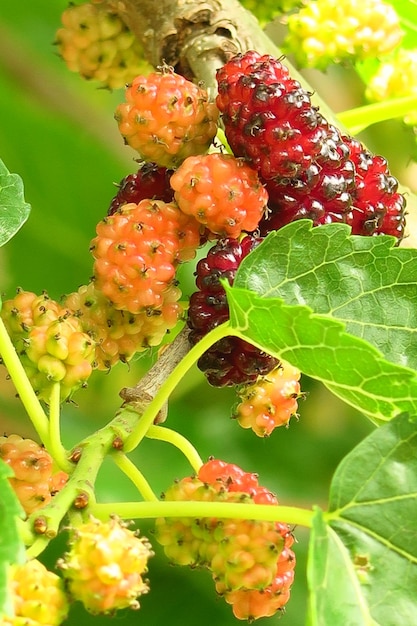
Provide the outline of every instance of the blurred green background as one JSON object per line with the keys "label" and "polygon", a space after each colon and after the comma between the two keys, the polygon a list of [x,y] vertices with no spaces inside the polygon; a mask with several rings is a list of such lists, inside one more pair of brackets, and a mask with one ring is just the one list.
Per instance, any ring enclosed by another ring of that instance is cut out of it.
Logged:
{"label": "blurred green background", "polygon": [[[39,293],[45,289],[55,299],[87,282],[93,269],[88,243],[94,236],[96,223],[104,216],[119,180],[136,169],[133,152],[124,146],[113,118],[114,106],[123,99],[123,91],[109,92],[70,73],[57,55],[52,41],[67,2],[43,0],[2,1],[0,12],[0,156],[9,170],[23,177],[26,199],[33,206],[29,221],[6,247],[0,250],[0,288],[4,298],[12,297],[17,286]],[[195,367],[172,395],[168,425],[190,438],[205,460],[210,454],[241,465],[245,470],[259,472],[260,482],[278,494],[281,504],[312,507],[315,503],[325,508],[331,475],[339,462],[372,428],[367,420],[329,394],[321,385],[303,377],[307,399],[300,403],[300,418],[263,441],[240,427],[229,417],[235,398],[233,390],[212,389]],[[156,555],[150,563],[151,593],[143,598],[140,613],[122,612],[113,618],[114,623],[128,625],[137,623],[204,626],[237,624],[228,605],[216,597],[209,573],[169,566],[160,548],[155,544]],[[76,394],[76,404],[66,404],[63,410],[64,445],[70,446],[111,419],[121,403],[119,389],[135,383],[155,359],[154,353],[136,359],[128,366],[116,366],[109,374],[95,373],[87,389]],[[192,472],[178,451],[161,442],[145,441],[132,457],[159,494],[176,479]],[[381,125],[366,134],[368,144],[390,158],[393,172],[411,180],[408,168],[413,138],[394,122]],[[354,75],[345,70],[332,70],[326,75],[309,72],[309,78],[337,111],[359,103],[361,88]],[[308,531],[296,528],[298,566],[292,597],[284,616],[261,620],[257,623],[302,626],[306,617],[306,579],[305,572]],[[0,430],[30,436],[34,435],[4,370],[0,372]],[[135,488],[107,462],[98,480],[99,499],[106,502],[135,499]],[[75,604],[69,617],[69,625],[110,624],[110,617],[92,617]],[[52,567],[64,548],[64,536],[53,542],[42,558]],[[193,291],[193,263],[181,269],[181,284],[185,295]],[[152,523],[139,523],[142,533],[152,537]]]}

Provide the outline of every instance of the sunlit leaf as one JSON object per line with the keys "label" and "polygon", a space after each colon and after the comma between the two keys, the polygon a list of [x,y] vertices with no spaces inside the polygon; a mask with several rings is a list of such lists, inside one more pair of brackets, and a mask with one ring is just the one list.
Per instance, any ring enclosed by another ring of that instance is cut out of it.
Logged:
{"label": "sunlit leaf", "polygon": [[351,452],[340,464],[334,476],[330,491],[329,509],[331,514],[330,524],[349,551],[350,557],[357,570],[363,595],[374,619],[383,626],[394,626],[417,623],[417,604],[415,600],[415,590],[417,586],[417,419],[402,415],[372,433]]}
{"label": "sunlit leaf", "polygon": [[24,193],[22,179],[16,174],[11,174],[0,159],[0,247],[8,242],[16,233],[26,221],[30,212],[30,205],[24,201]]}
{"label": "sunlit leaf", "polygon": [[307,375],[321,381],[335,394],[367,415],[378,420],[387,420],[404,411],[417,412],[417,376],[413,370],[386,361],[381,353],[369,343],[346,332],[343,323],[329,316],[314,314],[308,306],[288,305],[280,299],[263,297],[245,290],[226,286],[230,312],[230,321],[235,333],[272,354],[287,360]]}
{"label": "sunlit leaf", "polygon": [[372,617],[358,575],[347,549],[338,536],[325,522],[321,511],[317,509],[310,538],[307,573],[308,583],[310,588],[308,626],[321,626],[325,624],[343,624],[343,626],[379,626]]}
{"label": "sunlit leaf", "polygon": [[349,227],[342,224],[332,224],[313,229],[311,221],[301,220],[270,234],[262,244],[242,262],[234,282],[235,286],[251,290],[266,298],[282,298],[286,304],[308,305],[316,314],[325,314],[346,322],[346,332],[364,339],[379,349],[387,360],[417,370],[417,249],[394,247],[395,239],[387,236],[371,237],[351,236]]}

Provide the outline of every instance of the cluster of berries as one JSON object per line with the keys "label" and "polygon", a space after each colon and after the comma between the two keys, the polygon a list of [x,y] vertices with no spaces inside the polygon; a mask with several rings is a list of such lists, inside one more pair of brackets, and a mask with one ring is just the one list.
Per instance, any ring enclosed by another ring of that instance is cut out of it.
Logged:
{"label": "cluster of berries", "polygon": [[283,50],[293,55],[299,67],[313,67],[323,70],[333,63],[354,62],[381,57],[390,53],[399,45],[404,35],[397,12],[391,4],[382,0],[316,0],[306,3],[298,11],[287,16],[288,33],[283,43]]}
{"label": "cluster of berries", "polygon": [[4,302],[1,313],[2,318],[33,387],[39,397],[48,403],[54,385],[59,382],[61,399],[65,399],[74,391],[85,384],[93,370],[95,350],[93,340],[85,331],[77,315],[51,298],[45,293],[39,296],[35,293],[18,289],[15,297]]}
{"label": "cluster of berries", "polygon": [[[138,76],[126,87],[126,101],[117,106],[115,118],[125,142],[137,151],[144,162],[137,172],[124,178],[90,245],[94,259],[93,281],[66,297],[62,305],[46,305],[48,323],[39,327],[27,321],[19,299],[25,301],[25,292],[7,303],[2,314],[15,339],[41,397],[48,401],[51,385],[59,380],[63,398],[85,383],[93,368],[105,369],[151,346],[160,344],[166,332],[173,328],[184,314],[176,273],[179,264],[193,259],[200,244],[214,239],[214,245],[196,267],[196,292],[191,297],[187,318],[192,344],[228,318],[228,308],[222,278],[231,284],[242,259],[269,233],[298,218],[310,218],[315,226],[332,222],[349,223],[353,234],[368,235],[389,234],[401,241],[405,226],[405,201],[384,159],[369,152],[359,141],[343,134],[325,119],[311,102],[310,94],[291,76],[287,67],[279,60],[250,50],[229,60],[217,73],[218,93],[215,104],[204,90],[165,66],[145,76]],[[250,385],[279,365],[277,360],[238,338],[229,337],[215,344],[198,362],[212,385]],[[233,156],[213,144],[220,116]],[[77,362],[69,345],[84,346]],[[51,325],[52,309],[56,315]]]}
{"label": "cluster of berries", "polygon": [[312,219],[315,225],[337,222],[348,223],[352,228],[352,234],[368,236],[382,234],[394,235],[399,243],[404,235],[405,221],[405,198],[397,191],[398,183],[390,173],[386,161],[381,157],[373,155],[358,141],[343,134],[326,120],[311,102],[311,95],[291,76],[287,67],[281,61],[269,56],[250,51],[232,58],[217,74],[219,93],[216,102],[222,114],[227,139],[235,155],[242,157],[257,171],[269,194],[268,213],[259,226],[262,236],[296,219],[305,218]]}
{"label": "cluster of berries", "polygon": [[148,582],[144,577],[147,572],[148,559],[153,556],[152,548],[146,538],[138,536],[137,532],[128,529],[127,524],[115,518],[106,522],[90,519],[70,531],[70,550],[57,562],[64,578],[50,571],[39,561],[35,559],[28,561],[22,565],[14,565],[10,568],[8,585],[12,602],[7,614],[2,616],[1,624],[5,626],[60,626],[67,617],[71,601],[75,600],[80,601],[91,614],[107,614],[123,608],[139,609],[138,598],[149,591]]}
{"label": "cluster of berries", "polygon": [[79,5],[71,3],[61,16],[62,27],[57,30],[55,43],[59,53],[65,62],[69,70],[80,74],[84,79],[98,81],[105,87],[112,89],[121,88],[137,75],[150,72],[153,68],[145,59],[141,43],[129,29],[115,8],[109,8],[108,2],[98,3],[87,2]]}
{"label": "cluster of berries", "polygon": [[[228,308],[222,278],[232,284],[241,260],[269,233],[300,217],[312,219],[315,226],[332,222],[342,222],[350,225],[354,234],[366,235],[391,234],[400,242],[405,228],[405,198],[397,190],[397,181],[390,173],[385,159],[372,154],[358,141],[342,133],[325,119],[311,102],[311,95],[292,77],[284,63],[270,56],[251,51],[231,58],[217,73],[218,91],[216,102],[233,156],[212,145],[218,115],[200,87],[192,86],[168,68],[137,79],[127,88],[126,103],[118,106],[115,117],[126,143],[137,150],[145,163],[138,171],[121,181],[119,190],[110,205],[109,213],[112,217],[131,202],[139,202],[152,194],[154,202],[173,202],[179,210],[200,225],[200,242],[216,240],[206,257],[199,261],[196,270],[196,291],[190,298],[187,323],[191,330],[190,340],[193,345],[209,331],[228,319]],[[216,386],[252,384],[278,365],[278,360],[239,339],[229,337],[217,343],[201,357],[198,364],[211,384]],[[187,127],[194,115],[193,130]]]}
{"label": "cluster of berries", "polygon": [[[188,217],[191,231],[191,224],[195,224],[200,236],[197,245],[209,239],[216,239],[222,242],[226,238],[238,239],[243,232],[253,232],[258,226],[267,209],[268,195],[255,170],[241,159],[214,149],[207,153],[216,133],[219,112],[215,104],[209,101],[207,93],[202,87],[196,86],[173,72],[171,68],[162,67],[161,71],[136,79],[126,90],[126,102],[118,106],[115,115],[120,131],[128,145],[137,150],[145,163],[135,174],[131,174],[121,181],[119,190],[109,207],[109,214],[113,217],[131,202],[142,201],[152,193],[153,203],[166,202],[175,203],[181,213]],[[260,367],[262,359],[276,364],[276,360],[241,341],[234,352],[238,360],[245,361],[245,352],[240,347],[245,344],[248,363],[247,375],[251,369],[250,381],[264,371],[269,371],[271,367]],[[234,384],[247,381],[246,374],[240,381],[226,376],[226,370],[214,362],[214,370],[222,384]],[[193,324],[190,313],[188,317],[189,326]],[[214,385],[216,375],[214,371],[212,380]],[[215,319],[212,328],[220,322]],[[227,306],[223,297],[226,313],[227,320]],[[200,336],[207,332],[208,326]]]}
{"label": "cluster of berries", "polygon": [[71,598],[80,601],[91,614],[104,614],[126,608],[139,609],[138,598],[149,591],[148,581],[144,577],[148,571],[147,567],[148,559],[153,556],[151,546],[146,538],[138,536],[138,532],[129,529],[127,523],[113,516],[107,523],[93,518],[71,530],[70,549],[58,563],[67,584],[67,588]]}
{"label": "cluster of berries", "polygon": [[69,602],[62,578],[50,571],[37,559],[32,559],[20,565],[14,565],[10,567],[8,583],[11,597],[12,605],[5,615],[1,617],[1,626],[60,626],[68,616],[69,608]]}
{"label": "cluster of berries", "polygon": [[66,482],[68,477],[66,473],[61,471],[53,472],[53,459],[46,449],[31,439],[12,434],[13,435],[0,437],[0,458],[13,470],[14,476],[8,479],[27,516],[50,502],[53,495],[62,489]]}
{"label": "cluster of berries", "polygon": [[[291,548],[294,538],[288,525],[278,522],[244,519],[237,519],[172,517],[156,519],[156,537],[172,563],[206,568],[211,572],[217,592],[231,605],[235,616],[239,619],[251,620],[272,615],[283,608],[288,601],[294,576],[295,556]],[[264,487],[259,485],[256,474],[244,472],[239,466],[212,458],[200,468],[198,475],[185,478],[175,483],[163,494],[166,501],[197,501],[245,504],[262,504],[276,506],[278,502],[275,496]]]}

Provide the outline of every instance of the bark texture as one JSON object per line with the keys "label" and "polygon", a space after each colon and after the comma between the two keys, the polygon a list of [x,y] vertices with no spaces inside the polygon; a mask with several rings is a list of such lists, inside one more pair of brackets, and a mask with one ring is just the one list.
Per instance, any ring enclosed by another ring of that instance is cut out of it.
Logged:
{"label": "bark texture", "polygon": [[208,0],[201,2],[189,0],[122,0],[117,3],[117,9],[131,30],[136,34],[143,44],[146,56],[149,62],[156,67],[164,62],[170,65],[187,77],[203,80],[207,87],[214,89],[215,85],[213,68],[221,67],[227,59],[236,54],[252,48],[265,49],[267,39],[254,16],[243,7],[238,0]]}

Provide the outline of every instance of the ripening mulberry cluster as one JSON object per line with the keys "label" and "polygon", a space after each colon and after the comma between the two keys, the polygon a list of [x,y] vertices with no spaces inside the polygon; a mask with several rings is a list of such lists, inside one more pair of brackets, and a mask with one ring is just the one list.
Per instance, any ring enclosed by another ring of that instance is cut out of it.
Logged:
{"label": "ripening mulberry cluster", "polygon": [[[352,226],[352,234],[368,236],[386,234],[396,237],[398,243],[403,239],[405,227],[405,197],[398,192],[398,181],[392,176],[384,159],[369,152],[361,143],[346,135],[328,122],[311,102],[311,94],[302,88],[301,84],[290,76],[288,69],[280,60],[252,51],[234,57],[217,72],[218,88],[217,104],[221,112],[227,139],[235,155],[243,158],[256,169],[269,194],[268,213],[259,226],[260,234],[264,236],[294,220],[304,218],[311,219],[315,225],[339,222]],[[373,180],[376,184],[369,185],[368,180]]]}
{"label": "ripening mulberry cluster", "polygon": [[400,19],[394,7],[389,3],[382,0],[317,0],[306,3],[300,10],[289,15],[286,19],[288,27],[288,34],[283,43],[283,50],[287,53],[291,53],[300,67],[313,67],[324,70],[332,63],[352,62],[381,57],[394,51],[401,41],[404,34],[401,28]]}
{"label": "ripening mulberry cluster", "polygon": [[[156,519],[156,537],[171,562],[177,564],[209,569],[215,583],[216,591],[230,604],[237,618],[250,620],[272,615],[283,608],[288,601],[294,576],[295,556],[291,548],[294,538],[288,525],[278,522],[244,519],[174,517]],[[190,501],[264,505],[277,506],[278,500],[268,489],[259,485],[256,474],[244,472],[239,466],[212,458],[200,468],[197,476],[187,477],[175,483],[165,492],[164,497],[168,501]]]}
{"label": "ripening mulberry cluster", "polygon": [[39,560],[33,559],[19,565],[14,565],[10,567],[8,584],[11,596],[11,607],[1,619],[2,626],[59,626],[66,620],[69,610],[69,602],[63,580],[53,572],[48,570]]}
{"label": "ripening mulberry cluster", "polygon": [[59,383],[61,400],[65,400],[75,391],[86,384],[93,370],[95,351],[94,341],[85,331],[78,317],[46,294],[38,295],[32,292],[18,289],[15,297],[4,302],[1,313],[2,318],[31,383],[39,398],[49,403],[54,384]]}
{"label": "ripening mulberry cluster", "polygon": [[29,438],[23,438],[19,435],[14,434],[0,437],[0,459],[10,467],[14,475],[8,479],[16,495],[26,514],[28,515],[48,504],[55,493],[64,486],[68,477],[66,473],[61,471],[54,471],[52,458],[45,448]]}
{"label": "ripening mulberry cluster", "polygon": [[71,530],[70,548],[58,564],[66,581],[69,593],[73,599],[82,602],[87,611],[93,614],[107,614],[124,608],[139,609],[139,598],[150,590],[145,576],[148,570],[148,559],[154,555],[147,538],[137,536],[138,532],[129,529],[126,523],[113,516],[107,523],[93,518]]}
{"label": "ripening mulberry cluster", "polygon": [[115,9],[110,9],[106,3],[93,4],[89,2],[77,5],[72,3],[61,15],[62,27],[57,30],[55,42],[59,53],[70,71],[77,72],[85,79],[100,82],[102,86],[112,89],[122,88],[138,74],[149,73],[153,67],[146,61],[141,43],[129,29]]}
{"label": "ripening mulberry cluster", "polygon": [[[115,226],[114,243],[110,249],[101,247],[101,241],[93,241],[92,250],[95,257],[95,284],[118,309],[125,308],[136,315],[141,307],[146,306],[148,312],[157,311],[162,298],[157,289],[160,283],[163,296],[166,285],[175,280],[175,271],[178,261],[191,259],[198,246],[208,240],[220,240],[225,237],[239,238],[243,233],[255,231],[267,211],[268,194],[256,171],[243,160],[222,152],[213,145],[219,113],[218,109],[202,86],[197,86],[174,72],[172,68],[162,67],[156,72],[138,77],[126,88],[126,102],[117,107],[115,117],[125,142],[136,150],[144,161],[136,173],[128,175],[121,182],[108,210],[109,229],[105,224],[98,233],[98,239],[103,239],[107,247],[112,236],[107,236],[114,219],[120,222],[130,203],[152,202],[152,207],[163,206],[177,207],[178,214],[183,216],[181,231],[190,240],[188,257],[183,257],[180,251],[175,258],[165,256],[170,243],[177,234],[171,234],[168,219],[158,221],[163,228],[161,244],[155,247],[155,237],[150,238],[151,250],[145,252],[149,261],[138,267],[137,259],[146,257],[135,241],[143,240],[147,232],[141,227],[121,238],[121,227]],[[126,270],[129,258],[128,242],[133,243],[132,268]],[[161,271],[161,280],[146,271],[151,265],[153,273]],[[127,304],[129,292],[133,292],[136,302]],[[147,301],[146,284],[152,285],[152,293]],[[255,353],[259,352],[247,344],[248,349]],[[116,249],[116,236],[120,246]],[[260,369],[253,364],[257,374]]]}
{"label": "ripening mulberry cluster", "polygon": [[[217,72],[218,94],[214,103],[202,85],[196,85],[165,65],[150,74],[137,76],[126,86],[125,101],[117,106],[115,117],[124,141],[138,153],[141,163],[137,171],[123,178],[91,242],[93,261],[92,281],[65,297],[61,304],[37,302],[40,330],[23,311],[15,299],[5,304],[2,314],[38,394],[47,402],[54,382],[60,382],[62,399],[84,384],[94,368],[107,370],[120,361],[125,362],[146,348],[159,345],[167,332],[186,316],[192,345],[230,316],[222,280],[232,283],[241,261],[266,235],[299,218],[311,219],[314,226],[336,222],[349,224],[353,234],[369,236],[388,234],[401,241],[405,231],[405,199],[384,158],[371,153],[361,143],[329,123],[311,102],[311,96],[292,75],[281,60],[252,51],[234,56]],[[218,342],[200,358],[198,365],[213,386],[249,385],[279,366],[278,359],[235,337],[227,337]],[[196,291],[191,297],[186,314],[176,273],[181,263],[193,260],[200,245],[213,241],[213,246],[196,266]],[[223,125],[232,154],[227,154],[215,141],[219,120]],[[78,357],[74,357],[73,346],[77,347]]]}
{"label": "ripening mulberry cluster", "polygon": [[254,383],[245,385],[238,389],[239,402],[235,409],[233,416],[243,428],[252,429],[254,433],[260,437],[269,436],[275,428],[283,425],[287,426],[291,418],[297,416],[298,400],[302,395],[299,381],[301,374],[299,370],[281,359],[278,366],[266,375],[257,379]]}
{"label": "ripening mulberry cluster", "polygon": [[[125,141],[138,151],[145,164],[122,181],[109,209],[109,215],[114,216],[131,202],[143,201],[146,194],[156,202],[174,203],[180,211],[199,224],[200,242],[214,240],[213,246],[196,267],[196,291],[191,297],[187,317],[191,343],[195,344],[209,331],[228,319],[228,307],[221,279],[227,279],[231,285],[241,261],[267,234],[296,219],[309,218],[315,226],[340,221],[351,226],[353,234],[367,235],[391,234],[400,242],[405,230],[405,198],[397,189],[398,183],[390,173],[386,161],[366,150],[364,146],[329,123],[311,102],[311,96],[291,74],[281,60],[252,51],[232,57],[217,73],[218,91],[216,103],[232,154],[226,154],[212,143],[219,114],[202,88],[194,86],[167,67],[137,80],[126,90],[126,102],[117,107],[116,119]],[[229,336],[217,343],[200,358],[198,365],[213,386],[246,385],[265,375],[278,365],[278,360],[239,339]],[[116,269],[116,291],[129,290],[128,278]],[[99,270],[107,283],[111,274],[107,269],[108,252],[103,249],[103,270]],[[105,295],[119,308],[112,284]],[[205,136],[205,141],[192,146],[196,136]],[[123,246],[117,253],[122,258],[129,257]],[[193,132],[183,131],[188,122],[194,126]],[[102,290],[103,284],[99,275],[95,283]],[[147,276],[136,277],[138,285]]]}

